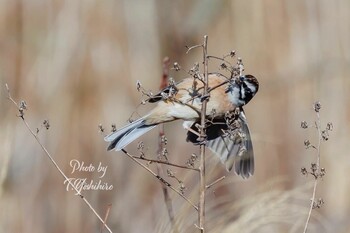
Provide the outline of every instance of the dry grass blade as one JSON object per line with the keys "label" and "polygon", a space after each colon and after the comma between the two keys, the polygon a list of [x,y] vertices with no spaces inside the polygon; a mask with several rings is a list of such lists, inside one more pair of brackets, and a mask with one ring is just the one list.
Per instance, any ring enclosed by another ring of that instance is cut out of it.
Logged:
{"label": "dry grass blade", "polygon": [[[313,184],[311,183],[289,190],[282,189],[285,180],[275,179],[266,182],[265,186],[256,188],[258,191],[243,198],[238,199],[229,193],[225,195],[215,198],[215,200],[208,200],[206,206],[207,211],[206,220],[206,231],[216,233],[229,233],[233,232],[250,233],[289,232],[293,233],[303,231],[303,226],[304,216],[308,213],[308,208],[303,205],[303,200],[308,197],[308,192]],[[193,216],[188,217],[188,209],[184,205],[178,212],[176,218],[176,222],[181,232],[193,232],[191,225],[197,221]],[[321,214],[314,214],[315,222],[309,226],[316,232],[331,232],[327,221]],[[166,224],[163,219],[156,232],[169,233],[173,232],[170,226]],[[217,188],[223,187],[229,185],[235,185],[227,179],[228,182],[222,182],[218,183]]]}

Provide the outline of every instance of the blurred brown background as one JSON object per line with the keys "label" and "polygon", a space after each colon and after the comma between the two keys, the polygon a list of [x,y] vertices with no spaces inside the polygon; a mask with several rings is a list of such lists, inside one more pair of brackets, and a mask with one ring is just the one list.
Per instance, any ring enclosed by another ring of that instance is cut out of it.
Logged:
{"label": "blurred brown background", "polygon": [[[186,76],[186,70],[202,58],[200,49],[186,55],[185,46],[201,43],[205,34],[209,35],[209,54],[221,56],[234,49],[244,61],[246,73],[254,74],[260,81],[260,91],[245,109],[253,136],[256,159],[255,177],[245,181],[231,173],[226,173],[224,167],[208,152],[208,182],[226,174],[226,179],[207,193],[207,226],[210,232],[302,232],[312,192],[312,176],[305,177],[300,174],[301,167],[309,167],[315,156],[314,150],[305,150],[303,144],[305,139],[316,142],[315,129],[302,130],[299,123],[305,119],[311,126],[315,116],[311,106],[317,99],[322,103],[321,118],[323,125],[330,121],[335,125],[329,140],[321,145],[321,162],[327,173],[319,184],[317,195],[325,200],[324,207],[313,211],[309,232],[350,232],[350,184],[349,180],[350,160],[347,146],[350,138],[349,124],[350,120],[350,0],[326,1],[307,0],[285,1],[160,1],[32,0],[1,0],[0,5],[0,84],[1,88],[0,111],[0,232],[99,232],[100,223],[83,202],[72,192],[67,192],[62,178],[16,115],[16,109],[6,98],[5,82],[9,85],[13,98],[27,101],[26,119],[33,128],[39,127],[44,119],[50,119],[51,128],[47,131],[42,128],[39,134],[42,141],[68,176],[99,180],[98,172],[73,172],[69,164],[72,158],[96,166],[100,163],[108,166],[106,174],[101,180],[113,186],[113,191],[85,191],[84,195],[103,217],[108,204],[113,205],[107,222],[114,232],[170,232],[170,225],[159,182],[122,153],[106,151],[106,144],[97,126],[101,123],[109,130],[112,122],[118,127],[124,125],[141,100],[135,84],[138,79],[146,89],[157,91],[162,73],[162,58],[169,55],[171,62],[179,62],[183,69],[180,73],[170,72],[177,81]],[[185,142],[185,133],[180,122],[165,125],[168,141],[169,159],[183,165],[192,153],[198,149]],[[179,232],[195,232],[196,214],[185,201],[171,192]],[[196,176],[193,172],[173,169],[186,186],[185,194],[197,202]],[[142,138],[147,148],[147,156],[153,157],[157,149],[157,129]],[[131,151],[137,153],[136,142],[127,147]],[[146,106],[138,109],[140,115],[153,106]],[[211,65],[211,71],[215,71],[217,65]],[[177,182],[167,177],[178,188]]]}

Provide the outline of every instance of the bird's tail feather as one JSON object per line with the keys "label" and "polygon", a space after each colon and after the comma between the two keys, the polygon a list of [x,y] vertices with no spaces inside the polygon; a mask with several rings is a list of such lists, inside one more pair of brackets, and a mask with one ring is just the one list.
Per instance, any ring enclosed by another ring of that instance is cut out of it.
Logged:
{"label": "bird's tail feather", "polygon": [[119,151],[121,150],[130,143],[135,140],[142,135],[154,128],[157,125],[146,125],[145,122],[145,118],[141,118],[137,120],[112,133],[104,138],[105,141],[110,142],[109,146],[108,146],[107,150],[111,150],[116,149],[114,150]]}

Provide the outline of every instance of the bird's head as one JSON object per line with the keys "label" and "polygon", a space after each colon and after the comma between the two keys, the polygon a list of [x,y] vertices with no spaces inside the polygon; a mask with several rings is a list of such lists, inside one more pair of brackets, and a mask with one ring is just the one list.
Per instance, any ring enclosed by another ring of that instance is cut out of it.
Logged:
{"label": "bird's head", "polygon": [[258,91],[259,87],[259,84],[256,78],[252,75],[244,75],[237,78],[231,82],[230,83],[226,91],[226,93],[228,93],[230,101],[235,105],[235,106],[240,107],[248,103]]}

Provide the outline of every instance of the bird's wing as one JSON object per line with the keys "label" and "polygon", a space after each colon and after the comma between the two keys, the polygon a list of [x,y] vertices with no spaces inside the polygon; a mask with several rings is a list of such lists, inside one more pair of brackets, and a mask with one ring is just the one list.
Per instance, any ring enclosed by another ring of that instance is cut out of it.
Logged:
{"label": "bird's wing", "polygon": [[240,175],[244,178],[248,178],[248,177],[253,175],[254,173],[254,152],[251,137],[248,126],[247,120],[243,110],[240,113],[239,117],[239,121],[241,125],[241,130],[243,134],[243,146],[241,146],[241,153],[238,153],[236,157],[235,166],[235,172],[239,175]]}
{"label": "bird's wing", "polygon": [[[210,125],[206,128],[207,136],[208,143],[205,145],[218,156],[223,164],[225,164],[228,171],[232,170],[232,169],[235,164],[235,173],[242,176],[243,178],[247,178],[253,175],[254,171],[254,156],[253,147],[249,130],[246,118],[242,108],[236,120],[239,122],[240,128],[233,133],[229,134],[223,133],[229,128],[226,124],[224,119],[218,119],[214,121],[212,125]],[[188,130],[187,136],[187,140],[194,143],[198,143],[198,136]],[[198,131],[195,126],[196,122],[190,127],[194,130]]]}

